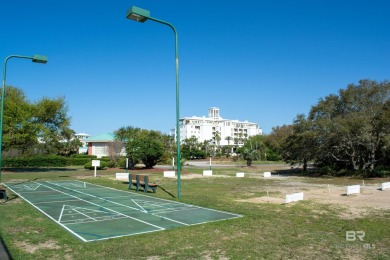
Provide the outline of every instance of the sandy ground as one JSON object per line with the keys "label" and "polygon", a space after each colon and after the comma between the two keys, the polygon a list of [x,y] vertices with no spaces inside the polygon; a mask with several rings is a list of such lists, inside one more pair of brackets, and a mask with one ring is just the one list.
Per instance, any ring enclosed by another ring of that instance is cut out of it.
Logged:
{"label": "sandy ground", "polygon": [[314,184],[305,182],[305,178],[289,177],[270,177],[276,181],[272,186],[262,186],[262,190],[267,190],[274,193],[277,191],[278,195],[267,196],[251,198],[243,201],[255,203],[264,203],[285,204],[286,195],[294,193],[303,192],[304,194],[304,200],[306,200],[318,203],[330,204],[336,208],[342,208],[346,210],[340,211],[341,216],[345,218],[353,218],[374,213],[380,213],[390,210],[390,189],[382,190],[381,191],[379,183],[367,185],[360,183],[360,194],[347,195],[347,186],[324,184]]}
{"label": "sandy ground", "polygon": [[[274,176],[270,178],[263,178],[260,173],[246,173],[244,178],[254,178],[262,180],[272,180],[272,185],[262,185],[260,191],[269,191],[270,194],[278,193],[278,195],[274,195],[258,197],[238,201],[257,203],[266,203],[285,204],[286,195],[299,192],[304,192],[304,200],[313,201],[319,203],[332,204],[338,206],[342,206],[350,209],[352,215],[363,213],[368,213],[372,211],[377,211],[390,210],[390,189],[384,190],[380,190],[380,184],[371,184],[355,183],[361,186],[360,194],[346,195],[347,191],[347,186],[327,184],[316,184],[305,182],[306,178],[290,176]],[[226,175],[222,175],[204,176],[200,174],[190,174],[182,175],[182,179],[205,178],[235,178],[237,177]]]}
{"label": "sandy ground", "polygon": [[[258,197],[242,200],[238,200],[243,202],[262,203],[285,204],[286,195],[294,193],[303,192],[305,201],[309,201],[331,205],[336,209],[340,208],[345,209],[340,211],[340,215],[344,218],[354,218],[372,213],[381,213],[385,211],[390,212],[390,189],[381,190],[381,181],[369,184],[365,183],[361,180],[356,180],[356,183],[349,185],[360,185],[361,189],[360,194],[346,195],[347,191],[347,185],[319,184],[314,184],[310,182],[310,178],[292,176],[278,175],[276,170],[286,170],[292,167],[288,165],[264,165],[258,166],[252,168],[254,173],[245,173],[245,178],[253,178],[263,180],[267,179],[273,181],[264,183],[259,190],[259,192],[269,191],[269,196]],[[199,174],[186,174],[181,176],[183,179],[198,178],[236,178],[235,176],[221,175],[215,175],[206,177]],[[267,178],[261,177],[263,171],[272,171],[272,178]]]}

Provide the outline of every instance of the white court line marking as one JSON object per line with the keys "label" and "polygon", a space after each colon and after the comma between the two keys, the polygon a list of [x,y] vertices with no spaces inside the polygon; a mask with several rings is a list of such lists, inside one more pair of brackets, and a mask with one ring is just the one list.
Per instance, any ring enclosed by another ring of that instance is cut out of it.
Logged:
{"label": "white court line marking", "polygon": [[73,208],[70,208],[73,210],[77,212],[82,215],[86,216],[86,217],[95,221],[97,220],[95,219],[94,218],[83,213]]}
{"label": "white court line marking", "polygon": [[[145,201],[145,203],[149,204],[149,205],[165,209],[169,209],[182,208],[196,208],[196,206],[185,204],[183,206],[181,205],[177,207],[175,207],[176,205],[172,203],[158,204],[154,204],[157,202],[149,201]],[[172,207],[169,206],[174,206]]]}
{"label": "white court line marking", "polygon": [[[166,229],[153,224],[147,222],[133,217],[127,215],[116,211],[111,209],[89,201],[79,198],[78,197],[55,189],[46,185],[42,184],[42,185],[46,187],[54,190],[69,196],[77,198],[80,200],[85,202],[96,206],[99,207],[107,209],[107,210],[115,213],[121,215],[125,216],[129,218],[140,222],[157,228],[161,230],[165,230]],[[48,183],[50,183],[51,182],[45,181]],[[52,183],[51,183],[51,184],[56,185]],[[119,203],[116,204],[120,205]],[[88,195],[90,194],[85,194]],[[80,193],[82,193],[81,191]],[[93,197],[95,197],[94,195]],[[123,206],[125,206],[124,204]]]}
{"label": "white court line marking", "polygon": [[62,186],[65,187],[80,188],[84,188],[82,189],[86,188],[87,183],[86,182],[76,183],[73,181],[60,181],[55,183],[57,183],[57,184]]}
{"label": "white court line marking", "polygon": [[[107,210],[121,215],[127,218],[129,218],[154,227],[158,229],[156,230],[152,230],[143,232],[133,233],[125,235],[106,237],[105,238],[88,240],[81,236],[76,233],[65,225],[59,222],[50,215],[41,209],[36,206],[30,201],[17,192],[15,191],[10,187],[6,185],[6,186],[12,190],[31,205],[49,218],[51,219],[60,225],[74,235],[83,241],[86,242],[101,240],[104,240],[117,237],[124,237],[124,236],[140,234],[149,233],[157,231],[165,230],[165,228],[160,227],[135,218],[113,210],[106,208]],[[89,202],[75,196],[63,192],[55,189],[46,185],[42,184],[43,186],[56,191],[85,202],[99,207],[105,208],[101,206],[91,202]]]}
{"label": "white court line marking", "polygon": [[[172,207],[169,208],[170,205],[175,206],[177,206],[176,205],[172,203],[160,204],[155,204],[155,202],[148,201],[144,201],[140,200],[144,203],[154,207],[158,207],[156,209],[152,209],[148,211],[152,214],[159,213],[167,213],[181,211],[192,209],[199,209],[196,207],[191,205],[185,204],[184,206]],[[159,217],[161,217],[160,215]]]}
{"label": "white court line marking", "polygon": [[65,206],[64,204],[61,210],[60,215],[57,222],[59,223],[62,221],[60,221],[62,217]]}
{"label": "white court line marking", "polygon": [[[104,190],[104,188],[102,187],[95,187],[93,188],[84,188],[86,189],[83,188],[82,190],[88,190],[86,191],[95,190]],[[74,188],[76,187],[72,187],[62,186],[60,187],[69,188]]]}
{"label": "white court line marking", "polygon": [[22,184],[24,185],[21,185],[21,187],[17,186],[17,188],[19,188],[23,190],[23,189],[31,191],[36,190],[34,188],[26,184]]}
{"label": "white court line marking", "polygon": [[[119,203],[109,200],[103,198],[97,197],[93,195],[79,191],[75,191],[95,198],[97,198],[106,201],[125,207],[133,209],[136,209],[135,208]],[[189,224],[166,217],[162,216],[157,216],[163,218],[170,221],[183,225],[188,226]],[[64,187],[57,185],[54,183],[47,181],[46,182],[54,185],[57,186],[68,189],[67,187]],[[137,210],[143,212],[147,214],[147,212],[146,210],[142,211],[138,209],[135,210]],[[184,205],[189,205],[187,204],[181,204]],[[148,224],[153,225],[153,224],[148,223]],[[165,228],[159,227],[160,228],[164,229]],[[136,204],[139,206],[136,202],[135,204]],[[140,207],[143,209],[141,206]],[[118,191],[117,189],[116,191]]]}
{"label": "white court line marking", "polygon": [[[104,189],[109,189],[124,193],[129,196],[136,197],[141,197],[141,196],[158,201],[162,201],[178,205],[190,205],[184,203],[168,200],[166,199],[156,198],[141,194],[129,193],[128,191],[124,191],[113,188],[107,187],[100,185],[88,183],[89,185],[97,187],[101,187]],[[105,240],[109,239],[122,237],[132,235],[144,234],[154,232],[159,230],[153,230],[149,231],[132,233],[132,234],[114,236],[87,240],[75,233],[70,229],[66,226],[59,223],[62,226],[67,230],[83,241],[86,242]],[[193,209],[199,208],[197,209],[203,209],[211,211],[223,213],[233,217],[227,217],[223,219],[214,220],[201,222],[197,223],[189,224],[186,225],[194,225],[207,223],[242,217],[242,215],[237,214],[224,211],[207,208],[203,207],[192,205]],[[31,202],[13,189],[5,183],[5,185],[34,207],[54,221],[56,222],[56,220],[45,212],[36,206]],[[81,182],[83,181],[73,180],[77,182]],[[80,200],[83,200],[74,196],[72,196]],[[56,190],[50,187],[49,187],[51,190]],[[73,195],[63,193],[69,196]],[[128,216],[122,214],[126,217],[130,217]],[[94,204],[89,202],[87,203]]]}
{"label": "white court line marking", "polygon": [[192,210],[196,210],[196,208],[189,207],[185,208],[184,207],[182,208],[175,208],[177,209],[173,208],[163,209],[152,210],[151,213],[154,214],[165,213],[169,213],[181,211]]}
{"label": "white court line marking", "polygon": [[186,223],[173,219],[169,218],[165,216],[155,215],[156,214],[151,214],[151,215],[160,217],[171,221],[185,226],[190,226],[191,224]]}
{"label": "white court line marking", "polygon": [[22,198],[33,207],[35,208],[43,214],[45,215],[52,220],[60,225],[74,235],[80,239],[85,242],[86,242],[90,241],[83,238],[83,237],[74,232],[66,226],[61,224],[62,223],[57,222],[53,217],[41,209],[37,207],[37,206],[22,195],[10,187],[5,184],[7,187],[20,197]]}
{"label": "white court line marking", "polygon": [[[97,197],[97,196],[80,191],[76,190],[72,190],[74,191],[78,193],[79,193],[89,196],[99,199],[109,202],[110,202],[117,205],[125,207],[139,211],[142,211],[138,208],[135,208],[130,206],[124,205],[120,203],[115,202],[101,197]],[[51,182],[47,181],[46,182],[51,184],[62,188],[69,189],[69,188],[61,186]],[[62,192],[66,194],[68,193]]]}
{"label": "white court line marking", "polygon": [[[235,216],[232,218],[236,218],[244,216],[239,214],[224,211],[208,208],[203,207],[199,206],[191,205],[192,207],[202,209],[208,210],[212,211],[226,214]],[[153,197],[154,200],[155,200],[165,201],[173,204],[190,205],[180,202],[178,202],[160,198]],[[101,186],[103,185],[93,184],[89,183],[89,185],[104,187],[105,188],[114,190],[126,193],[127,194],[132,194],[126,191],[118,190],[113,188],[107,187]],[[134,194],[134,196],[143,196],[149,198],[149,199],[152,198],[152,197],[142,194]],[[203,222],[199,224],[206,223],[208,222]],[[82,181],[76,180],[74,180],[80,182]],[[225,218],[228,219],[230,218]],[[223,220],[225,219],[220,219]],[[210,222],[212,222],[211,220]]]}
{"label": "white court line marking", "polygon": [[33,188],[34,191],[42,185],[38,185],[34,190]]}
{"label": "white court line marking", "polygon": [[54,192],[50,190],[48,191],[26,191],[20,190],[22,191],[18,190],[21,192],[23,192],[25,194],[32,194],[30,193],[36,194],[43,193],[47,193]]}
{"label": "white court line marking", "polygon": [[[105,218],[112,218],[119,215],[116,214],[114,215],[110,212],[99,210],[92,209],[81,207],[73,206],[69,205],[65,205],[63,206],[64,208],[68,207],[71,212],[74,211],[79,212],[77,213],[84,214],[80,212],[76,209],[82,210],[88,214],[103,214],[103,216],[94,217],[96,218],[94,219]],[[63,216],[73,216],[78,215],[73,213],[69,213],[71,214],[63,214]],[[86,216],[89,217],[89,216],[90,215]]]}
{"label": "white court line marking", "polygon": [[128,198],[129,196],[124,195],[122,196],[110,196],[106,197],[107,199],[114,198]]}
{"label": "white court line marking", "polygon": [[[199,206],[191,205],[195,209],[197,208],[225,214],[227,215],[231,215],[233,217],[228,218],[228,217],[216,220],[205,221],[191,224],[185,224],[188,225],[194,225],[208,223],[218,221],[222,221],[224,220],[238,218],[244,216],[239,214],[238,214],[209,208],[207,208]],[[187,204],[180,202],[173,201],[165,199],[157,198],[153,197],[154,200],[158,201],[162,201],[178,205],[182,205],[187,206],[190,204]],[[133,195],[139,197],[141,196],[146,197],[150,199],[151,197],[141,194],[135,194]],[[104,188],[106,188],[118,191],[124,192],[128,194],[128,192],[119,190],[113,188],[107,187]],[[88,183],[91,185],[103,187],[105,187],[101,185]],[[165,217],[159,216],[168,220],[175,221],[171,219]],[[79,180],[74,180],[77,181]]]}
{"label": "white court line marking", "polygon": [[62,223],[66,224],[68,226],[81,224],[90,223],[100,222],[116,220],[127,219],[127,217],[120,217],[116,218],[109,218],[103,219],[105,218],[100,219],[100,218],[94,221],[85,221],[82,219],[78,219],[81,221],[77,222],[77,220],[62,221]]}
{"label": "white court line marking", "polygon": [[132,199],[130,200],[134,202],[132,203],[134,203],[141,208],[143,212],[148,213],[145,209],[136,202],[134,201],[136,200]]}
{"label": "white court line marking", "polygon": [[[165,217],[167,216],[162,216],[154,214],[153,215],[153,210],[152,210],[149,212],[146,211],[146,213],[150,213],[152,215],[160,217],[176,223],[178,223],[182,225],[189,226],[189,224],[187,223],[182,222],[177,220],[175,220],[171,218]],[[145,203],[145,204],[149,204],[149,201],[147,201],[139,200],[141,201]],[[138,205],[139,205],[133,198],[132,201]]]}
{"label": "white court line marking", "polygon": [[[215,221],[219,221],[227,219],[242,217],[242,215],[232,213],[213,209],[197,206],[174,201],[166,200],[167,199],[155,198],[153,197],[154,200],[167,202],[170,204],[175,205],[183,205],[183,207],[187,207],[190,206],[194,208],[195,209],[201,209],[222,213],[233,216],[235,217],[221,219],[215,220]],[[205,221],[192,224],[185,223],[162,216],[156,215],[157,216],[168,220],[174,222],[184,225],[188,226],[191,225],[201,224],[205,223],[214,222],[214,221]],[[108,187],[105,187],[101,185],[93,184],[89,183],[89,185],[94,186],[96,186],[121,192],[125,192],[126,194],[130,194],[129,192],[123,191]],[[134,196],[142,196],[151,199],[151,197],[141,194],[134,194]],[[92,196],[94,195],[86,194]],[[53,185],[55,185],[54,182]],[[82,181],[77,181],[80,182]],[[108,201],[111,202],[113,201]]]}
{"label": "white court line marking", "polygon": [[73,201],[80,201],[77,199],[78,200],[73,199],[75,200],[66,200],[56,201],[52,201],[46,202],[48,201],[44,202],[36,202],[33,204],[43,204],[58,203],[63,203]]}

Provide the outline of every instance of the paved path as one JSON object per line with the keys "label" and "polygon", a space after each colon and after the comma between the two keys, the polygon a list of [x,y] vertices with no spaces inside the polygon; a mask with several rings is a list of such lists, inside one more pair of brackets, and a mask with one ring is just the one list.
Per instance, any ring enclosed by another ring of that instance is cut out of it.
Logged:
{"label": "paved path", "polygon": [[3,243],[2,239],[1,238],[0,236],[0,259],[3,260],[9,260],[11,259],[5,246]]}
{"label": "paved path", "polygon": [[[210,165],[210,161],[208,160],[190,160],[185,162],[187,163],[185,164],[196,167],[209,167]],[[222,164],[218,163],[218,164],[211,161],[211,166],[214,167],[242,167],[247,165],[245,164],[238,165],[232,164]],[[287,164],[280,163],[277,163],[273,164],[252,164],[252,166],[284,166]]]}

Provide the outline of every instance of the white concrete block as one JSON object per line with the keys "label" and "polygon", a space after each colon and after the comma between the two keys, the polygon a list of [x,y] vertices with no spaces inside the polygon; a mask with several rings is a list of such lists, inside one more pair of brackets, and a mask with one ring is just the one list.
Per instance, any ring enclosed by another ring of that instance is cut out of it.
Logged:
{"label": "white concrete block", "polygon": [[297,201],[302,200],[303,200],[304,196],[304,193],[303,192],[299,192],[299,193],[288,194],[287,193],[285,202],[286,204],[289,203]]}
{"label": "white concrete block", "polygon": [[263,177],[271,177],[271,172],[264,172],[263,175]]}
{"label": "white concrete block", "polygon": [[382,190],[389,189],[390,189],[390,182],[384,182],[386,183],[382,183],[382,184],[381,187],[382,185]]}
{"label": "white concrete block", "polygon": [[124,180],[122,179],[128,180],[128,173],[116,173],[116,179],[117,179]]}
{"label": "white concrete block", "polygon": [[164,177],[175,177],[175,171],[164,171]]}
{"label": "white concrete block", "polygon": [[350,185],[352,186],[347,186],[347,195],[356,194],[360,194],[360,185]]}
{"label": "white concrete block", "polygon": [[203,170],[203,176],[212,176],[212,170]]}
{"label": "white concrete block", "polygon": [[244,173],[242,172],[238,172],[237,174],[236,172],[236,177],[244,177]]}

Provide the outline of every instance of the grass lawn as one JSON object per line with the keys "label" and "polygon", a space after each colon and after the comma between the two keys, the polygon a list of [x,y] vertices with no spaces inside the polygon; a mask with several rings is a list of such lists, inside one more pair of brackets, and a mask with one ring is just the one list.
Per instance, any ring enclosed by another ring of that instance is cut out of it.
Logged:
{"label": "grass lawn", "polygon": [[[280,189],[281,181],[295,183],[297,179],[281,178],[266,179],[259,177],[262,170],[255,167],[244,167],[231,166],[213,168],[213,177],[202,177],[202,168],[184,168],[182,172],[182,198],[177,200],[177,180],[172,178],[163,178],[163,170],[142,170],[133,172],[153,175],[153,182],[160,184],[156,194],[149,193],[148,195],[214,209],[240,214],[245,217],[157,232],[87,243],[83,242],[55,223],[17,196],[11,193],[9,202],[0,201],[0,235],[13,259],[390,259],[390,210],[369,209],[364,214],[346,218],[344,213],[348,212],[348,207],[318,202],[310,199],[287,205],[279,203],[258,203],[248,202],[251,198],[262,197],[267,195],[283,197],[284,192]],[[98,177],[93,178],[93,171],[74,168],[14,172],[3,172],[2,182],[36,180],[70,180],[75,179],[127,191],[127,183],[113,179],[116,172],[124,171],[110,170],[98,171]],[[299,177],[300,182],[309,185],[331,184],[335,187],[362,181],[357,179]],[[356,236],[356,241],[346,241],[346,231],[365,231],[365,236],[361,242]],[[235,172],[245,172],[246,176],[242,178],[235,178]],[[377,180],[366,180],[367,184],[379,182]],[[390,191],[382,191],[385,195]]]}

